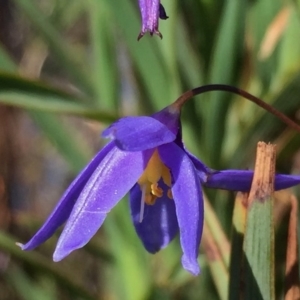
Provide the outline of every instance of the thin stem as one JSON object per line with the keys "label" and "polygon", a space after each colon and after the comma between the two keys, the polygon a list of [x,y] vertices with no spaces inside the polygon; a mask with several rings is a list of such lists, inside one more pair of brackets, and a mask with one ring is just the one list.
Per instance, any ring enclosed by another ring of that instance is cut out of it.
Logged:
{"label": "thin stem", "polygon": [[173,106],[177,108],[177,109],[181,109],[184,103],[194,96],[208,92],[213,91],[223,91],[233,93],[239,95],[256,104],[272,114],[278,118],[290,127],[296,131],[300,132],[300,126],[284,114],[265,102],[260,99],[241,89],[237,88],[233,86],[221,84],[210,84],[199,87],[195,88],[184,93],[174,102]]}

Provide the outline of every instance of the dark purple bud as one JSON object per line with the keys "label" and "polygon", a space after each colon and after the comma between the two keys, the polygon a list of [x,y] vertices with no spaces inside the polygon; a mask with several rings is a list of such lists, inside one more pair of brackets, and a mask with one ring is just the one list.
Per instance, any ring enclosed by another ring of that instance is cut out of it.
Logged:
{"label": "dark purple bud", "polygon": [[165,20],[169,18],[166,14],[166,12],[162,4],[160,4],[159,7],[159,18]]}

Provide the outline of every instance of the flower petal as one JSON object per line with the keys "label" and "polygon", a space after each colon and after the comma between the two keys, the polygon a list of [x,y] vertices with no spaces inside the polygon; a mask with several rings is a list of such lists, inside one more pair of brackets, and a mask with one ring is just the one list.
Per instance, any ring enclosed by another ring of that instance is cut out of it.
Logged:
{"label": "flower petal", "polygon": [[146,165],[154,151],[136,152],[124,152],[115,147],[110,151],[98,166],[82,191],[75,205],[63,231],[58,241],[56,249],[53,256],[54,261],[58,261],[62,259],[74,250],[83,247],[93,236],[102,224],[107,214],[125,195],[136,182],[143,172]]}
{"label": "flower petal", "polygon": [[165,20],[169,18],[166,13],[165,9],[161,3],[159,6],[159,18],[163,20]]}
{"label": "flower petal", "polygon": [[160,4],[160,0],[139,0],[139,4],[141,13],[142,21],[142,28],[140,33],[138,37],[138,41],[148,30],[152,36],[153,33],[162,37],[159,31],[158,30],[158,21],[160,13],[160,9],[159,4]]}
{"label": "flower petal", "polygon": [[142,220],[140,222],[141,205],[142,193],[139,185],[137,184],[130,190],[130,204],[132,220],[138,235],[142,241],[144,246],[149,253],[154,253],[167,246],[177,234],[178,230],[178,226],[176,214],[174,201],[168,198],[166,194],[168,188],[162,181],[159,181],[159,186],[163,188],[164,192],[163,197],[157,199],[154,205],[149,205],[145,204]]}
{"label": "flower petal", "polygon": [[111,142],[104,147],[91,161],[84,169],[75,179],[70,185],[58,203],[53,210],[51,214],[43,225],[35,235],[25,245],[19,244],[23,250],[31,250],[35,248],[44,242],[52,236],[59,226],[60,226],[66,221],[69,216],[78,197],[84,187],[92,174],[99,164],[111,149],[116,146]]}
{"label": "flower petal", "polygon": [[275,191],[284,189],[292,187],[297,185],[300,184],[300,176],[298,175],[290,175],[280,174],[276,174],[275,177],[275,185],[274,187]]}
{"label": "flower petal", "polygon": [[213,171],[207,174],[207,179],[202,182],[204,186],[211,188],[228,190],[246,192],[250,190],[252,182],[254,172],[247,170],[225,170],[223,171]]}
{"label": "flower petal", "polygon": [[196,169],[198,175],[201,181],[201,182],[205,181],[207,177],[207,173],[210,172],[210,169],[201,161],[195,156],[187,150],[185,149],[184,149],[193,163]]}
{"label": "flower petal", "polygon": [[197,260],[200,241],[203,228],[204,212],[202,192],[199,180],[196,171],[192,162],[186,153],[174,143],[160,146],[158,149],[161,159],[170,170],[174,181],[172,185],[172,192],[175,203],[180,235],[181,246],[183,251],[182,264],[185,269],[195,275],[199,275],[200,269]]}
{"label": "flower petal", "polygon": [[110,138],[114,140],[116,144],[121,150],[130,151],[142,151],[148,149],[154,148],[160,145],[171,142],[176,138],[176,134],[172,132],[163,124],[159,121],[154,118],[146,116],[142,116],[140,117],[126,117],[119,120],[103,131],[102,136],[106,138]]}
{"label": "flower petal", "polygon": [[[234,191],[249,192],[251,187],[254,172],[250,170],[225,170],[223,171],[215,171],[207,174],[207,179],[203,183],[206,187]],[[274,187],[275,191],[284,189],[300,184],[300,176],[293,175],[275,174],[275,185]]]}

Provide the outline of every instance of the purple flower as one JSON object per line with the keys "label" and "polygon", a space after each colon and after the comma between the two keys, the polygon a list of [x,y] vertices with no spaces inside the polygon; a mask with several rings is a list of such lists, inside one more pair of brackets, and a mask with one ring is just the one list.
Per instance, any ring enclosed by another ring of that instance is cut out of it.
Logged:
{"label": "purple flower", "polygon": [[139,0],[139,4],[141,13],[142,21],[142,28],[139,34],[138,39],[139,40],[143,37],[146,32],[150,32],[151,36],[155,34],[162,38],[162,34],[159,32],[158,28],[159,18],[165,20],[168,18],[165,11],[164,7],[160,4],[160,0]]}
{"label": "purple flower", "polygon": [[125,117],[113,124],[103,132],[103,137],[109,137],[114,140],[103,148],[77,177],[66,191],[48,219],[42,227],[29,242],[21,246],[23,250],[31,250],[45,241],[66,221],[64,229],[58,241],[53,257],[54,261],[58,261],[62,259],[74,250],[82,247],[88,242],[101,226],[108,212],[130,191],[130,200],[133,222],[139,235],[148,251],[153,253],[164,247],[172,240],[179,230],[180,234],[181,245],[183,252],[182,263],[185,269],[196,275],[200,272],[197,258],[203,224],[203,204],[201,186],[194,165],[187,154],[177,142],[179,126],[179,111],[169,107],[150,117]]}
{"label": "purple flower", "polygon": [[[59,261],[75,250],[84,246],[94,235],[101,226],[110,210],[130,191],[130,204],[132,220],[138,235],[146,248],[150,253],[154,253],[167,246],[179,231],[181,247],[183,252],[182,261],[183,267],[194,275],[199,274],[200,270],[197,260],[199,247],[203,226],[203,203],[201,183],[209,187],[245,191],[249,191],[254,171],[225,170],[217,172],[207,168],[204,164],[185,149],[181,137],[180,113],[179,109],[172,105],[149,117],[126,117],[121,119],[113,124],[103,132],[103,137],[108,137],[113,140],[103,148],[77,177],[64,194],[45,223],[26,245],[19,244],[23,250],[31,250],[38,246],[52,236],[59,226],[66,222],[65,226],[59,239],[53,257],[54,261]],[[275,189],[282,189],[298,184],[300,180],[300,176],[276,175]]]}
{"label": "purple flower", "polygon": [[[206,187],[218,189],[222,189],[226,190],[233,191],[249,192],[252,182],[254,172],[249,170],[232,170],[214,171],[212,170],[206,173],[206,178],[202,182]],[[276,174],[275,177],[274,190],[276,191],[292,187],[300,183],[300,176],[294,175]]]}

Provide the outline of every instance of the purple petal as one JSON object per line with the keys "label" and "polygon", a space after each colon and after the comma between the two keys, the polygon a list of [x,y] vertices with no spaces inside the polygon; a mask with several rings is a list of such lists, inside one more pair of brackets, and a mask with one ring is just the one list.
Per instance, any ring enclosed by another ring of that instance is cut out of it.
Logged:
{"label": "purple petal", "polygon": [[35,235],[25,245],[19,244],[23,250],[31,250],[38,246],[44,242],[52,236],[59,226],[61,226],[68,218],[79,195],[89,179],[92,174],[99,164],[111,149],[116,146],[111,142],[102,149],[91,161],[85,168],[76,178],[71,184],[66,191],[58,203],[53,210],[51,214],[43,225]]}
{"label": "purple petal", "polygon": [[161,180],[158,185],[164,189],[164,196],[157,199],[154,205],[149,205],[145,204],[142,222],[140,222],[141,201],[142,195],[140,187],[137,183],[131,190],[130,193],[130,201],[131,215],[137,233],[147,251],[154,253],[167,246],[177,234],[178,230],[178,226],[176,214],[174,201],[170,199],[165,195],[168,188]]}
{"label": "purple petal", "polygon": [[142,151],[147,149],[151,149],[163,144],[173,141],[177,136],[172,132],[163,124],[157,120],[151,117],[145,116],[141,117],[126,117],[121,119],[114,123],[103,132],[102,136],[108,138],[114,139],[116,144],[121,150],[130,151]]}
{"label": "purple petal", "polygon": [[181,246],[183,251],[182,264],[185,269],[195,275],[199,275],[200,269],[197,260],[200,241],[203,228],[204,212],[202,192],[199,180],[196,171],[192,162],[186,153],[174,143],[170,143],[159,147],[158,149],[161,159],[170,170],[174,181],[172,187],[172,192],[175,203],[177,218],[179,226]]}
{"label": "purple petal", "polygon": [[166,13],[165,9],[161,3],[159,6],[159,18],[163,20],[165,20],[169,18]]}
{"label": "purple petal", "polygon": [[208,173],[206,180],[202,182],[204,186],[211,188],[228,190],[246,192],[250,190],[252,182],[253,176],[253,171],[243,170],[226,170],[222,171],[216,171]]}
{"label": "purple petal", "polygon": [[178,133],[181,138],[180,130],[181,132],[180,115],[180,110],[176,107],[174,107],[171,105],[152,115],[151,117],[152,117],[157,120],[163,124],[172,132],[178,137]]}
{"label": "purple petal", "polygon": [[210,172],[210,169],[201,161],[191,153],[188,150],[184,149],[187,154],[193,163],[196,169],[196,171],[201,181],[201,182],[205,181],[207,177],[207,173]]}
{"label": "purple petal", "polygon": [[156,34],[160,36],[162,39],[162,36],[158,30],[158,23],[160,12],[160,0],[139,0],[139,4],[141,13],[142,21],[142,28],[140,33],[138,37],[138,41],[146,32],[150,32],[151,35]]}
{"label": "purple petal", "polygon": [[[250,191],[251,186],[254,172],[247,170],[225,170],[223,171],[215,171],[207,174],[207,178],[203,183],[206,187],[233,191],[237,191],[246,192]],[[277,191],[278,190],[284,189],[300,184],[300,176],[292,175],[275,174],[275,185],[274,189]]]}
{"label": "purple petal", "polygon": [[110,151],[98,166],[82,191],[75,205],[63,231],[58,241],[56,249],[53,256],[54,261],[58,261],[62,259],[74,250],[83,247],[93,236],[102,224],[108,212],[121,200],[137,181],[143,172],[153,152],[154,151],[136,152],[124,152],[115,147]]}
{"label": "purple petal", "polygon": [[275,177],[275,188],[274,186],[275,191],[284,189],[292,187],[297,185],[300,184],[300,176],[294,175],[276,174]]}

